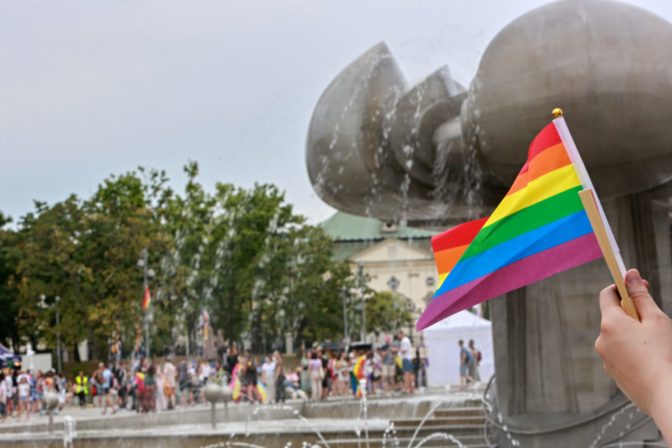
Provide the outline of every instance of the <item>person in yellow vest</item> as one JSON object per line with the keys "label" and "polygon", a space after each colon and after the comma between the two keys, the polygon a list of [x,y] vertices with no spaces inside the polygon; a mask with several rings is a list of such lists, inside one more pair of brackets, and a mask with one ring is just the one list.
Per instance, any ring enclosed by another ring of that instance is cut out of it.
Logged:
{"label": "person in yellow vest", "polygon": [[88,377],[84,375],[83,371],[80,370],[79,374],[75,377],[75,395],[79,397],[79,401],[80,407],[84,407],[86,403],[86,397],[88,394],[88,387],[89,389],[88,381]]}

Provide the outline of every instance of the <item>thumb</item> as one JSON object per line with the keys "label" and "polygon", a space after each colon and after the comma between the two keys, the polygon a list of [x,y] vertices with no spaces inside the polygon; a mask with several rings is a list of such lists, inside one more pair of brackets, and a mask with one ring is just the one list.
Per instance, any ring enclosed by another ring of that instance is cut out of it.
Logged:
{"label": "thumb", "polygon": [[651,316],[659,310],[657,305],[651,296],[648,290],[647,285],[636,269],[631,269],[626,273],[625,280],[625,285],[638,313],[642,319],[644,319]]}

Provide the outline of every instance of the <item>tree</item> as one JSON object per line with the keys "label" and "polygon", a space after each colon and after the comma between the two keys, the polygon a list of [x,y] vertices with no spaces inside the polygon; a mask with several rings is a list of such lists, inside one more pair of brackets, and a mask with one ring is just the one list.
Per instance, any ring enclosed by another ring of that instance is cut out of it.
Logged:
{"label": "tree", "polygon": [[392,332],[413,324],[413,317],[409,309],[408,299],[396,293],[387,291],[374,292],[366,301],[367,328],[376,332]]}
{"label": "tree", "polygon": [[[57,334],[71,350],[87,339],[93,356],[105,360],[112,346],[122,345],[125,355],[137,348],[143,316],[140,304],[143,291],[143,273],[137,264],[143,250],[148,250],[149,263],[156,274],[149,283],[153,298],[150,310],[152,353],[172,352],[185,334],[187,351],[195,352],[200,318],[207,309],[214,327],[230,342],[248,338],[256,349],[267,350],[282,343],[284,333],[291,333],[298,343],[341,337],[343,329],[340,291],[352,288],[353,280],[348,265],[331,261],[333,244],[321,229],[306,224],[305,218],[295,213],[281,191],[273,185],[261,184],[246,189],[222,182],[209,193],[198,180],[199,166],[191,161],[184,168],[187,180],[184,190],[178,193],[169,188],[165,172],[142,168],[103,180],[91,197],[82,199],[73,196],[52,205],[36,201],[35,210],[20,219],[16,231],[6,229],[7,219],[0,215],[0,335],[0,339],[17,345],[21,339],[54,347]],[[60,324],[56,326],[55,313],[60,313]]]}
{"label": "tree", "polygon": [[15,273],[19,258],[16,249],[17,237],[15,232],[5,227],[12,221],[0,212],[0,311],[0,342],[10,347],[17,348],[19,343],[18,314],[19,303],[18,296],[18,291],[15,285]]}

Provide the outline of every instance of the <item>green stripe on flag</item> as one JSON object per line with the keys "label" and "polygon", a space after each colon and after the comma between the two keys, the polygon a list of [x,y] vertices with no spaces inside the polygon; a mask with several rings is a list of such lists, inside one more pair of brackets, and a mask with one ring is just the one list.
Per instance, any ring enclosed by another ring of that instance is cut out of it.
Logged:
{"label": "green stripe on flag", "polygon": [[482,228],[460,259],[462,260],[472,257],[513,238],[575,213],[583,209],[578,192],[582,190],[583,186],[577,186],[553,196],[495,222],[489,226]]}

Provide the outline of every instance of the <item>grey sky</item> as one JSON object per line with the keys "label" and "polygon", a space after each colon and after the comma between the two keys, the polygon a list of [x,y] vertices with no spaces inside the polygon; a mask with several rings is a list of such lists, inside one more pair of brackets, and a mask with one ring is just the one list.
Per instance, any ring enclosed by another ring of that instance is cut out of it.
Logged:
{"label": "grey sky", "polygon": [[[200,162],[203,182],[210,188],[217,180],[247,186],[255,182],[272,182],[287,192],[287,199],[315,223],[325,218],[333,211],[314,194],[307,177],[304,159],[304,142],[312,109],[327,84],[353,59],[380,40],[387,42],[410,82],[419,80],[446,63],[457,80],[468,85],[487,43],[509,21],[545,1],[349,0],[328,1],[312,0],[202,0],[195,2],[166,0],[84,1],[57,2],[7,0],[0,3],[0,210],[16,218],[31,209],[33,199],[57,202],[71,193],[88,196],[103,178],[144,165],[166,170],[178,189],[183,181],[181,168],[188,159]],[[631,1],[672,20],[672,3],[666,0]]]}

